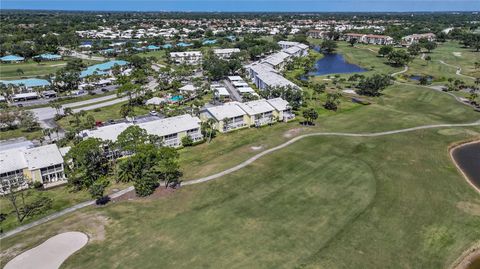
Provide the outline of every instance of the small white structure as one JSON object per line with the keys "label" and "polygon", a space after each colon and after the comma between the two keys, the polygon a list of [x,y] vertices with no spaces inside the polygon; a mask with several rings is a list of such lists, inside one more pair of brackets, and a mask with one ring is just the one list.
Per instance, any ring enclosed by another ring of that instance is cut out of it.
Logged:
{"label": "small white structure", "polygon": [[185,93],[194,93],[197,89],[194,85],[190,84],[188,84],[184,86],[180,88],[179,87],[179,91]]}
{"label": "small white structure", "polygon": [[156,97],[154,97],[149,99],[144,103],[147,105],[160,105],[165,103],[168,101],[164,98]]}
{"label": "small white structure", "polygon": [[240,49],[238,48],[226,48],[224,49],[214,49],[213,51],[215,55],[222,59],[227,59],[231,58],[231,56],[235,53],[239,53],[240,51]]}
{"label": "small white structure", "polygon": [[181,64],[185,63],[186,64],[197,64],[201,63],[203,56],[201,51],[187,51],[183,52],[171,52],[170,55],[171,60],[176,63]]}

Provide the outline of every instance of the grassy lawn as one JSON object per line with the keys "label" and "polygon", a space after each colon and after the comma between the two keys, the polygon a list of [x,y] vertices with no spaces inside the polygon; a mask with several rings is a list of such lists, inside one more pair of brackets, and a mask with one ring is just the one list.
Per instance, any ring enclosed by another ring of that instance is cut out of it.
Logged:
{"label": "grassy lawn", "polygon": [[[30,77],[36,77],[48,75],[60,69],[66,65],[66,61],[59,61],[43,62],[38,64],[32,60],[28,60],[27,62],[21,63],[4,64],[0,64],[0,79],[5,79],[9,80],[25,78]],[[21,73],[17,73],[18,68],[19,69],[23,70],[23,74]]]}
{"label": "grassy lawn", "polygon": [[15,245],[16,252],[29,245],[38,243],[59,231],[78,230],[87,232],[93,241],[66,261],[65,268],[155,267],[160,264],[165,268],[254,268],[434,268],[444,268],[480,235],[478,216],[467,209],[466,205],[480,205],[477,195],[460,176],[449,159],[446,148],[449,143],[480,134],[480,128],[418,131],[414,133],[374,138],[335,138],[319,137],[306,139],[262,159],[250,166],[218,181],[184,188],[164,198],[116,203],[103,208],[89,208],[2,241],[4,248]]}
{"label": "grassy lawn", "polygon": [[[114,105],[108,106],[87,111],[87,115],[92,115],[96,121],[106,121],[111,119],[115,119],[114,120],[123,118],[120,113],[120,109],[122,105],[126,103],[127,101],[119,103]],[[58,125],[67,130],[73,127],[74,123],[74,116],[67,116],[58,121],[57,120]],[[149,109],[143,106],[134,106],[134,115],[144,115],[149,113]],[[74,107],[77,108],[82,108],[80,107]],[[85,106],[92,105],[90,104]]]}
{"label": "grassy lawn", "polygon": [[157,58],[157,62],[165,64],[166,62],[166,51],[164,50],[159,50],[155,51],[141,52],[137,54],[135,54],[141,57],[153,57]]}
{"label": "grassy lawn", "polygon": [[[12,80],[24,78],[36,77],[47,76],[53,73],[62,68],[66,65],[66,60],[58,61],[46,61],[39,64],[30,59],[25,62],[21,63],[4,64],[0,64],[0,80]],[[87,66],[98,62],[90,60],[83,60]],[[23,70],[23,74],[21,73],[17,73],[18,68],[19,69]]]}
{"label": "grassy lawn", "polygon": [[[264,157],[245,168],[212,182],[185,187],[164,197],[112,203],[106,206],[87,208],[1,241],[2,265],[10,258],[60,232],[73,230],[86,232],[92,241],[66,261],[64,268],[129,268],[133,267],[152,268],[344,268],[445,268],[480,237],[480,200],[477,193],[466,183],[449,158],[447,147],[456,142],[480,137],[480,127],[431,129],[380,137],[309,137]],[[298,135],[321,131],[363,133],[399,129],[429,124],[474,122],[480,114],[454,100],[451,96],[422,87],[398,84],[389,87],[380,98],[366,98],[373,103],[367,106],[353,104],[344,96],[337,112],[326,111],[322,106],[324,95],[306,102],[320,114],[315,126],[305,127],[296,122],[278,124],[257,129],[253,128],[220,135],[211,142],[180,150],[180,164],[186,180],[212,174],[231,167],[264,150],[273,147]],[[402,69],[391,69],[367,49],[351,48],[345,43],[338,48],[347,58],[389,73]],[[91,112],[97,121],[119,118],[120,104]],[[70,128],[72,119],[68,117],[58,123]],[[144,115],[149,110],[139,107],[136,112]]]}
{"label": "grassy lawn", "polygon": [[38,139],[43,136],[41,129],[38,129],[34,131],[27,131],[22,128],[18,128],[16,129],[7,130],[3,131],[4,130],[0,131],[0,140],[6,140],[20,137],[24,137],[29,140],[33,140]]}
{"label": "grassy lawn", "polygon": [[[31,222],[68,207],[85,201],[91,200],[90,194],[86,191],[73,192],[65,186],[60,186],[46,190],[39,190],[31,189],[26,191],[26,202],[28,203],[34,199],[35,195],[42,194],[52,199],[52,207],[51,209],[40,214],[25,219],[21,224],[25,224]],[[0,226],[3,231],[8,231],[20,225],[14,212],[14,209],[10,201],[5,197],[0,197],[0,205],[1,213],[8,214],[5,220],[1,224]],[[127,187],[127,184],[120,183],[116,183],[110,185],[107,189],[107,193],[111,192],[115,189],[122,189]]]}

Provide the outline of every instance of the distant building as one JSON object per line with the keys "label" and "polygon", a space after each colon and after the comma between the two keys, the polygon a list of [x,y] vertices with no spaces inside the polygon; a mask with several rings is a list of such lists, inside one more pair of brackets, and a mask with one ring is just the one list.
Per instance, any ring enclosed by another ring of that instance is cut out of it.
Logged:
{"label": "distant building", "polygon": [[241,52],[239,48],[227,48],[225,49],[214,49],[213,51],[216,56],[222,59],[229,59],[233,54]]}
{"label": "distant building", "polygon": [[436,39],[436,35],[432,33],[427,33],[423,34],[414,34],[406,36],[402,38],[402,46],[409,46],[415,43],[417,43],[420,41],[418,40],[424,39],[428,41],[435,41]]}
{"label": "distant building", "polygon": [[320,39],[325,39],[327,36],[327,32],[320,30],[314,29],[307,31],[307,36],[311,37],[309,38]]}
{"label": "distant building", "polygon": [[84,78],[95,74],[100,75],[111,75],[111,70],[116,66],[122,66],[120,67],[126,66],[130,63],[129,62],[122,60],[112,60],[107,62],[90,66],[84,70],[80,73],[80,78]]}
{"label": "distant building", "polygon": [[31,148],[17,148],[0,151],[0,193],[8,192],[10,184],[19,184],[22,182],[26,182],[19,187],[25,188],[29,186],[27,185],[34,182],[41,182],[44,186],[46,188],[66,183],[66,179],[64,171],[64,163],[62,153],[66,151],[58,148],[55,144]]}
{"label": "distant building", "polygon": [[171,60],[175,63],[181,64],[185,63],[186,64],[197,64],[201,63],[203,56],[201,51],[188,51],[184,52],[171,52],[170,55]]}
{"label": "distant building", "polygon": [[62,58],[62,56],[57,54],[51,54],[47,53],[45,54],[41,54],[33,57],[36,58],[40,58],[41,60],[52,61],[61,60]]}
{"label": "distant building", "polygon": [[5,62],[12,63],[17,62],[21,62],[25,61],[25,58],[20,56],[12,55],[6,55],[8,56],[0,57],[0,61]]}
{"label": "distant building", "polygon": [[354,39],[356,39],[358,43],[372,44],[377,45],[390,45],[394,43],[394,41],[392,37],[383,35],[363,34],[353,33],[347,33],[343,35],[344,40],[348,42]]}
{"label": "distant building", "polygon": [[277,70],[273,69],[270,65],[261,63],[254,63],[250,65],[248,65],[244,68],[248,71],[248,75],[251,80],[258,88],[262,90],[266,90],[267,88],[284,87],[298,88],[298,86],[292,82],[282,76]]}

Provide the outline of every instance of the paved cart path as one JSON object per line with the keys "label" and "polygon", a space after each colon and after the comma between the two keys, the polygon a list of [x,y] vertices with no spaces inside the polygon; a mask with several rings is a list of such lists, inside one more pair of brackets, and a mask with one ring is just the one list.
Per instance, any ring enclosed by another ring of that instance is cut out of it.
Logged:
{"label": "paved cart path", "polygon": [[[291,139],[284,143],[272,148],[266,150],[257,154],[243,162],[233,167],[209,176],[196,179],[188,180],[181,182],[183,186],[198,184],[214,180],[239,170],[251,164],[260,158],[271,153],[284,148],[296,142],[305,138],[317,136],[328,136],[351,137],[374,137],[391,135],[428,129],[443,128],[463,127],[480,126],[480,120],[475,122],[460,124],[438,124],[426,125],[409,128],[388,131],[368,133],[355,133],[333,132],[320,132],[302,135]],[[28,224],[16,228],[1,235],[0,239],[6,238],[14,235],[26,230],[62,216],[69,213],[96,203],[92,200],[65,209]],[[111,198],[115,198],[134,190],[133,186],[110,195]]]}

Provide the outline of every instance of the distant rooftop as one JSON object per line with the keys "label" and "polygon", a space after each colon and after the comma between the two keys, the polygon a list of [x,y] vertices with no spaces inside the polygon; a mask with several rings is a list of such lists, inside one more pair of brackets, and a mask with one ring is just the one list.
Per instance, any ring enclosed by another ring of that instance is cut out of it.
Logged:
{"label": "distant rooftop", "polygon": [[50,82],[44,79],[32,78],[28,78],[30,79],[9,80],[0,80],[0,83],[7,85],[11,85],[20,86],[22,85],[29,88],[34,87],[50,86]]}
{"label": "distant rooftop", "polygon": [[15,55],[6,55],[8,56],[1,57],[0,60],[3,61],[24,61],[25,59],[26,58]]}
{"label": "distant rooftop", "polygon": [[105,74],[116,65],[123,66],[129,64],[129,62],[122,60],[113,60],[107,62],[90,66],[88,68],[81,72],[80,77],[86,77],[92,75],[96,72],[97,72],[97,74],[101,75]]}

